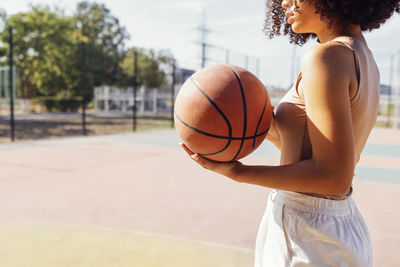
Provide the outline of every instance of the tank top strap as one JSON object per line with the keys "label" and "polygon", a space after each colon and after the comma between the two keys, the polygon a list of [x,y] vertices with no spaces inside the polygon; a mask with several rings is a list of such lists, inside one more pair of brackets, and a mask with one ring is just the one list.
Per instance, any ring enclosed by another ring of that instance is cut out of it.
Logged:
{"label": "tank top strap", "polygon": [[340,43],[352,50],[354,57],[355,67],[357,79],[357,89],[351,97],[351,110],[353,111],[356,107],[358,103],[360,95],[361,72],[360,59],[360,53],[362,53],[361,48],[359,43],[363,41],[359,40],[358,40],[352,37],[346,36],[339,36],[328,42],[331,43],[335,42]]}

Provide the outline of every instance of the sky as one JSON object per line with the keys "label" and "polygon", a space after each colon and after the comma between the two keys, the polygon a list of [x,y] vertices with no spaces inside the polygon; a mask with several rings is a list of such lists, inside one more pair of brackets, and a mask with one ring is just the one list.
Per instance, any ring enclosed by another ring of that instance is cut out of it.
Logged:
{"label": "sky", "polygon": [[[249,1],[237,0],[105,0],[96,2],[104,3],[111,11],[114,16],[120,19],[120,24],[126,28],[130,36],[127,47],[133,46],[161,50],[168,50],[177,58],[178,67],[198,70],[201,66],[201,34],[199,30],[204,16],[205,27],[209,30],[206,36],[206,42],[214,47],[207,49],[207,65],[219,63],[226,63],[226,51],[229,50],[229,63],[245,67],[257,75],[257,59],[259,63],[258,71],[259,77],[265,84],[279,86],[287,88],[297,76],[300,58],[308,48],[317,44],[313,41],[301,47],[290,45],[286,37],[269,40],[262,31],[265,12],[265,0],[253,0]],[[391,83],[396,87],[400,87],[400,15],[396,14],[379,29],[365,34],[369,46],[374,55],[381,73],[381,82],[387,84]],[[8,15],[29,10],[29,2],[34,4],[41,3],[64,8],[68,15],[72,13],[78,1],[74,0],[45,0],[39,1],[17,0],[8,1],[1,0],[0,7],[4,9]],[[393,69],[395,73],[391,73],[391,57],[394,57]]]}

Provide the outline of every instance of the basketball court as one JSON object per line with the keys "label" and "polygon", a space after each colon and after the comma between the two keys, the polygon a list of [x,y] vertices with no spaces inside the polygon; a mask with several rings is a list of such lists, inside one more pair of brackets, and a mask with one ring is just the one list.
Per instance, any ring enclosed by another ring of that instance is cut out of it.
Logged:
{"label": "basketball court", "polygon": [[[259,222],[264,211],[269,189],[245,184],[238,184],[226,178],[202,169],[192,161],[178,145],[179,138],[173,129],[153,132],[34,141],[0,145],[0,164],[2,172],[0,179],[0,253],[1,266],[23,267],[30,266],[50,267],[57,266],[172,266],[176,267],[185,266],[252,266],[255,239]],[[374,266],[398,266],[400,259],[398,249],[400,241],[400,135],[398,131],[375,128],[357,169],[353,195],[370,228],[374,249]],[[266,142],[253,154],[246,158],[243,162],[254,164],[278,164],[279,152]]]}

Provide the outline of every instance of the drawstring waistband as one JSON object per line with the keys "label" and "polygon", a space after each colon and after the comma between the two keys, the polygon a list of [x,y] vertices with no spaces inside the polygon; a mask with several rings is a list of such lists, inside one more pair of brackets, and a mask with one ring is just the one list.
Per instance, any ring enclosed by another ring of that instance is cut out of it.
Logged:
{"label": "drawstring waistband", "polygon": [[273,190],[270,195],[270,200],[277,203],[284,204],[286,208],[292,208],[294,209],[312,213],[340,216],[345,216],[349,215],[353,212],[356,207],[354,202],[351,197],[347,199],[341,200],[334,200],[316,197],[304,194],[289,191],[279,190]]}

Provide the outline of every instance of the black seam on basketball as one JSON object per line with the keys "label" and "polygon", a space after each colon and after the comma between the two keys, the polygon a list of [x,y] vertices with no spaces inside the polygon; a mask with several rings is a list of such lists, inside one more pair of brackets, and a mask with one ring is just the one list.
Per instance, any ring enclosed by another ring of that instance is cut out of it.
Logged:
{"label": "black seam on basketball", "polygon": [[246,137],[247,119],[247,110],[244,91],[241,81],[239,77],[233,68],[229,66],[235,77],[238,83],[241,93],[243,103],[243,107],[244,119],[243,133],[242,137],[233,137],[231,124],[226,116],[200,85],[193,77],[189,77],[194,84],[221,115],[224,119],[229,129],[229,136],[223,136],[217,135],[200,130],[195,128],[187,123],[181,119],[174,109],[174,113],[177,119],[183,124],[187,127],[201,134],[212,137],[220,139],[224,139],[228,140],[228,141],[224,148],[216,152],[211,153],[197,154],[204,156],[208,156],[215,155],[222,152],[228,148],[232,140],[237,141],[241,140],[240,146],[235,156],[230,162],[232,162],[237,158],[241,151],[243,147],[244,142],[249,139],[253,139],[253,149],[255,146],[256,137],[257,138],[264,135],[269,131],[269,127],[264,131],[258,134],[257,133],[261,120],[264,114],[268,96],[266,93],[266,101],[264,105],[264,108],[257,126],[255,134],[251,136]]}
{"label": "black seam on basketball", "polygon": [[[264,106],[262,112],[262,113],[259,120],[255,131],[254,136],[256,135],[260,124],[264,114],[266,106],[268,99],[268,95],[267,91],[265,91],[265,95],[266,95]],[[255,147],[256,137],[254,137],[253,142],[253,150]]]}
{"label": "black seam on basketball", "polygon": [[[175,111],[175,115],[178,120],[187,127],[201,134],[212,137],[220,139],[229,139],[232,141],[242,140],[244,138],[242,137],[233,137],[223,136],[217,135],[199,130],[190,125],[181,119],[177,113]],[[260,133],[255,136],[250,136],[244,137],[245,140],[257,138],[263,135],[268,132],[269,128],[268,129]]]}
{"label": "black seam on basketball", "polygon": [[211,98],[205,91],[197,81],[192,77],[190,79],[201,92],[214,107],[220,114],[222,116],[226,123],[228,127],[229,134],[229,137],[232,137],[232,127],[229,120],[223,112]]}
{"label": "black seam on basketball", "polygon": [[[199,130],[191,126],[185,122],[180,118],[176,112],[175,111],[175,115],[177,119],[187,127],[201,134],[216,138],[220,138],[221,140],[220,136],[215,135],[205,132]],[[204,154],[200,153],[198,153],[199,155],[208,156],[217,154],[224,151],[228,147],[231,142],[232,139],[229,137],[224,138],[222,139],[228,139],[228,143],[220,150],[216,152]]]}
{"label": "black seam on basketball", "polygon": [[222,116],[226,123],[228,127],[228,132],[229,138],[227,144],[220,150],[219,151],[207,154],[201,154],[204,155],[214,155],[222,152],[228,148],[231,142],[232,138],[232,127],[229,120],[223,112],[211,98],[196,80],[195,80],[192,75],[190,78],[193,83],[207,99],[220,114]]}
{"label": "black seam on basketball", "polygon": [[247,110],[245,96],[243,87],[241,81],[239,77],[235,71],[230,65],[229,67],[233,73],[237,81],[240,88],[242,98],[243,106],[243,117],[244,115],[243,122],[243,133],[240,146],[236,154],[231,161],[234,161],[238,156],[241,151],[242,150],[246,135],[247,121]]}

